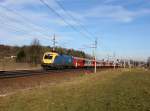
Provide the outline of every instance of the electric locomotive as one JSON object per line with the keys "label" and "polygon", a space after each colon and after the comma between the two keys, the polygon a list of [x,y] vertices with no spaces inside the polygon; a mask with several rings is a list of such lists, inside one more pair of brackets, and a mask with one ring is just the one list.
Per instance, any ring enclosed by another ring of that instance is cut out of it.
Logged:
{"label": "electric locomotive", "polygon": [[41,64],[44,69],[57,68],[66,68],[73,67],[73,57],[68,55],[60,54],[53,52],[46,52],[45,54],[44,52],[43,61],[42,59],[42,64]]}
{"label": "electric locomotive", "polygon": [[[42,69],[49,69],[56,68],[54,69],[58,68],[56,69],[72,68],[91,68],[95,66],[95,63],[97,67],[106,68],[113,68],[114,66],[114,62],[112,61],[97,61],[90,59],[75,57],[69,55],[59,54],[55,52],[47,52],[45,53],[44,53],[41,66],[44,68]],[[116,65],[115,63],[115,67],[119,67],[119,66],[118,62]]]}

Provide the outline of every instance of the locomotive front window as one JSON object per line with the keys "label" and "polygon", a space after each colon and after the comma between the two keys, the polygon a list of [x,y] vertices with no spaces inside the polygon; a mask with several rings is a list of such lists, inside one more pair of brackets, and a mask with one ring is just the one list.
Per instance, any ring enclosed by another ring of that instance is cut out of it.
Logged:
{"label": "locomotive front window", "polygon": [[49,55],[45,55],[44,59],[52,59],[53,56]]}

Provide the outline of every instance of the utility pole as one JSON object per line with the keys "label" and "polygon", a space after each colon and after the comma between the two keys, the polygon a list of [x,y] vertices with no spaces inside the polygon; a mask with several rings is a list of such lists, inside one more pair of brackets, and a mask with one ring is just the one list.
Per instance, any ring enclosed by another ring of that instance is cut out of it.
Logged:
{"label": "utility pole", "polygon": [[126,67],[126,62],[124,58],[124,70]]}
{"label": "utility pole", "polygon": [[108,54],[107,57],[107,61],[109,62],[111,56]]}
{"label": "utility pole", "polygon": [[[94,59],[94,73],[96,73],[97,69],[96,56],[97,43],[98,45],[97,41],[97,37],[94,42],[94,44],[91,44],[93,45],[88,48],[92,48],[94,50],[92,51],[93,53],[92,59]],[[89,46],[85,46],[87,47]]]}
{"label": "utility pole", "polygon": [[94,73],[96,73],[97,69],[96,56],[97,43],[97,37],[94,44],[94,50],[95,54],[94,52],[95,63],[94,65],[95,69],[94,67]]}
{"label": "utility pole", "polygon": [[114,51],[113,55],[114,59],[114,69],[116,69],[116,55]]}
{"label": "utility pole", "polygon": [[128,63],[130,70],[131,68],[131,61],[130,63],[131,60],[129,58]]}
{"label": "utility pole", "polygon": [[56,40],[55,35],[54,33],[53,40],[53,53],[55,50]]}

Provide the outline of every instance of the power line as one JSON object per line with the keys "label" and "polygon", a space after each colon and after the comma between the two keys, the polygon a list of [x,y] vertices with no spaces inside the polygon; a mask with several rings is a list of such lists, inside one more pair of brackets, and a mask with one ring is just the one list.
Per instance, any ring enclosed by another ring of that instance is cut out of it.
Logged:
{"label": "power line", "polygon": [[69,13],[68,12],[64,7],[59,1],[55,0],[55,1],[64,12],[72,19],[79,25],[80,25],[82,29],[90,35],[93,36],[93,33],[89,32],[86,27],[82,24],[73,16]]}
{"label": "power line", "polygon": [[[4,16],[0,16],[0,23],[2,23],[0,24],[1,25],[1,24],[4,25],[7,29],[12,29],[13,31],[17,32],[17,33],[20,32],[20,33],[25,33],[26,30],[23,29],[23,30],[19,28],[17,29],[17,28],[14,27],[14,26],[12,26],[12,25],[8,24],[8,22],[5,22],[5,21],[4,22],[2,18],[4,18]],[[8,18],[7,18],[8,19]],[[18,29],[19,29],[19,30]]]}
{"label": "power line", "polygon": [[[18,29],[11,25],[6,22],[2,21],[1,17],[0,20],[0,25],[2,25],[6,26],[7,29],[12,31],[16,33],[24,33],[30,37],[36,36],[32,34],[31,33],[27,33],[25,31],[27,30],[23,30],[19,28],[20,29]],[[8,32],[8,31],[7,30],[7,32]]]}
{"label": "power line", "polygon": [[[6,21],[7,20],[13,21],[14,19],[8,17],[4,15],[5,16],[0,16],[0,26],[1,24],[4,28],[5,27],[9,30],[13,31],[15,34],[16,35],[18,35],[19,32],[21,34],[22,33],[31,37],[34,37],[35,35],[36,34],[31,34],[31,32],[29,32],[29,30],[22,28],[19,27],[19,28],[11,24],[10,24],[7,22]],[[43,36],[45,39],[49,40],[47,37]],[[5,21],[4,20],[5,18]]]}
{"label": "power line", "polygon": [[61,19],[62,19],[62,21],[66,24],[72,29],[81,34],[88,39],[91,40],[92,38],[86,35],[86,34],[79,30],[71,24],[66,20],[65,19],[64,17],[60,15],[57,11],[54,10],[56,9],[54,9],[43,0],[40,0],[40,2],[44,5],[56,15]]}
{"label": "power line", "polygon": [[[36,27],[33,27],[33,29],[38,31],[38,33],[41,33],[43,35],[45,35],[45,38],[49,39],[47,38],[48,36],[48,35],[44,33],[43,32],[44,30],[41,32],[41,29],[39,29],[39,26],[38,26],[29,19],[21,14],[11,9],[4,6],[0,5],[0,7],[10,12],[15,14],[15,15],[19,16],[23,19],[25,19],[23,20],[31,25],[34,25]],[[8,19],[12,19],[10,21],[14,20],[13,19],[7,16]],[[18,23],[19,23],[19,22],[18,21]],[[31,27],[30,26],[30,28],[31,28]]]}

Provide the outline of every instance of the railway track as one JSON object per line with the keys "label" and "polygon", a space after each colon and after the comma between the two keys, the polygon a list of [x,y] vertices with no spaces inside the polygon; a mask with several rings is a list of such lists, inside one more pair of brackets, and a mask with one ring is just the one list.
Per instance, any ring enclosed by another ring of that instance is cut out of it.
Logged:
{"label": "railway track", "polygon": [[[0,79],[3,79],[3,78],[16,78],[16,77],[32,76],[33,75],[45,74],[46,72],[42,71],[42,70],[17,70],[17,71],[0,71]],[[47,73],[48,73],[48,72]]]}
{"label": "railway track", "polygon": [[52,69],[54,70],[43,71],[45,70],[24,70],[10,71],[0,71],[0,79],[11,78],[23,77],[27,76],[40,75],[48,74],[57,73],[71,72],[76,71],[81,71],[82,70],[83,71],[85,69],[70,69],[56,70]]}

